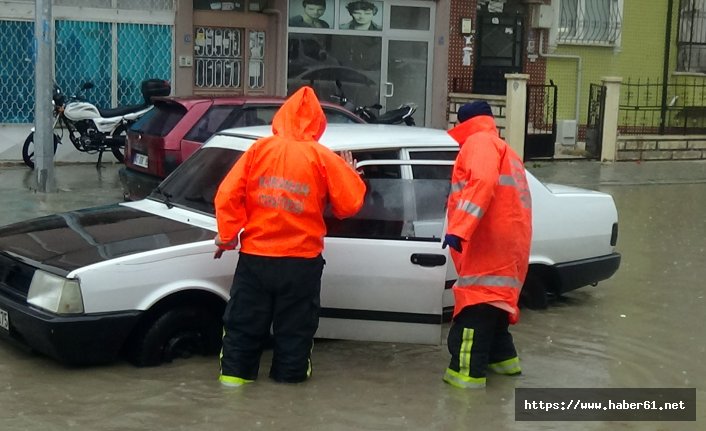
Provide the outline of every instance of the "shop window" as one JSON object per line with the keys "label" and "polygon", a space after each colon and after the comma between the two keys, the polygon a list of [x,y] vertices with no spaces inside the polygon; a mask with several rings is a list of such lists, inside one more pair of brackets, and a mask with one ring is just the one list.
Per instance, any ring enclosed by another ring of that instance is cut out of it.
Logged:
{"label": "shop window", "polygon": [[391,6],[390,21],[390,29],[417,30],[422,30],[426,31],[430,30],[430,8],[425,7]]}
{"label": "shop window", "polygon": [[379,37],[311,34],[297,33],[289,33],[288,69],[288,93],[293,93],[302,86],[307,85],[313,88],[321,99],[335,102],[342,92],[353,106],[375,104],[379,99],[379,89],[381,62],[382,41]]}

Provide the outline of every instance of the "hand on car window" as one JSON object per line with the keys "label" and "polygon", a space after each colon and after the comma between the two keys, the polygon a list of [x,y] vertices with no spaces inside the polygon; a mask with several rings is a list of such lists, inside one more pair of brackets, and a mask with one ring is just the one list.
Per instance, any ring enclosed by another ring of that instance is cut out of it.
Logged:
{"label": "hand on car window", "polygon": [[349,166],[358,172],[358,174],[362,175],[362,170],[357,170],[356,168],[357,160],[353,158],[352,152],[348,150],[344,150],[337,153],[338,155],[344,159]]}

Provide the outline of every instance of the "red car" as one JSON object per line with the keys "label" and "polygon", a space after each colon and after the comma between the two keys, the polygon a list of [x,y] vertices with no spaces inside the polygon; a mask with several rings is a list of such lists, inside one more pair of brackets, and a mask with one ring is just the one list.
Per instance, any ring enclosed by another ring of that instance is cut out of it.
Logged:
{"label": "red car", "polygon": [[[125,199],[132,200],[141,199],[151,192],[160,182],[216,132],[227,128],[270,124],[275,113],[286,99],[278,97],[159,97],[153,98],[154,108],[146,114],[128,130],[125,151],[125,167],[119,171]],[[362,119],[340,106],[327,102],[321,103],[329,123],[364,123]]]}

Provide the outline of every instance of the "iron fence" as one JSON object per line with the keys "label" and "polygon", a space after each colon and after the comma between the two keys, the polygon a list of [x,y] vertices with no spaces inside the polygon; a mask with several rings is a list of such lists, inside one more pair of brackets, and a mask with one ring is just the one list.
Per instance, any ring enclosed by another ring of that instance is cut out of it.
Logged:
{"label": "iron fence", "polygon": [[619,132],[625,135],[648,134],[706,134],[706,80],[690,77],[682,77],[666,83],[639,79],[635,81],[629,79],[621,85],[618,125]]}

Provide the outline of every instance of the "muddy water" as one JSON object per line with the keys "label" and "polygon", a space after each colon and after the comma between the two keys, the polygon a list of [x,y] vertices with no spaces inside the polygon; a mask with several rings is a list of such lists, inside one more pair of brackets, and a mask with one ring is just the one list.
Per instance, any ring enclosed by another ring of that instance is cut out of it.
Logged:
{"label": "muddy water", "polygon": [[[0,342],[0,430],[456,430],[615,430],[706,430],[706,369],[704,365],[706,306],[706,217],[706,183],[665,184],[654,180],[645,185],[593,186],[614,195],[620,214],[619,251],[624,254],[621,269],[612,280],[571,293],[544,312],[523,311],[522,320],[513,330],[525,373],[517,378],[490,376],[485,391],[459,391],[444,384],[440,378],[449,358],[444,346],[433,346],[335,341],[318,342],[314,351],[314,379],[302,385],[277,385],[266,378],[270,352],[265,353],[259,382],[237,390],[221,388],[217,381],[217,358],[196,358],[156,368],[138,369],[124,363],[81,369],[67,368]],[[514,391],[515,387],[697,387],[697,422],[669,423],[647,422],[514,422]]]}

